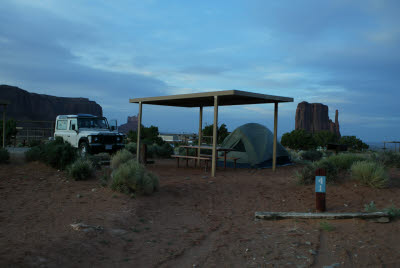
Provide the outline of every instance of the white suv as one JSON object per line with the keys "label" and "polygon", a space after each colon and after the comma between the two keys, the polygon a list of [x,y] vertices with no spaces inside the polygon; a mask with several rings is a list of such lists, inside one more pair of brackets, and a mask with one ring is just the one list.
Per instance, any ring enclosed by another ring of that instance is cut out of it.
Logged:
{"label": "white suv", "polygon": [[61,137],[75,148],[79,148],[81,154],[84,155],[87,153],[113,152],[124,147],[123,141],[125,136],[121,133],[118,134],[117,125],[110,127],[106,118],[87,114],[80,114],[76,115],[61,115],[57,116],[54,137]]}

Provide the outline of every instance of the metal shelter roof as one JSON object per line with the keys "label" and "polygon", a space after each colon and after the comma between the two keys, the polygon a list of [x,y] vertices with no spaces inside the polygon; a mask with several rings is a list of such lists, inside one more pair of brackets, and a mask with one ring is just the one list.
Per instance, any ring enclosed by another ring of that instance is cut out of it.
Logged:
{"label": "metal shelter roof", "polygon": [[240,105],[253,104],[270,103],[293,102],[293,98],[287,97],[268,95],[237,90],[227,90],[225,91],[220,91],[200,93],[186,94],[153,97],[130,99],[130,103],[137,103],[141,102],[144,104],[160,105],[182,107],[201,107],[214,106],[214,97],[218,95],[218,106]]}

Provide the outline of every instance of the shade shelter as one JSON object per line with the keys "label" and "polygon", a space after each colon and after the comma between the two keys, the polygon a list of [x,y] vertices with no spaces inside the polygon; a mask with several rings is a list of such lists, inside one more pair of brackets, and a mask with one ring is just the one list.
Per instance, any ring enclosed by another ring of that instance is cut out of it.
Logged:
{"label": "shade shelter", "polygon": [[[244,105],[268,103],[274,103],[274,128],[273,151],[273,169],[275,172],[276,166],[276,155],[277,133],[278,109],[278,103],[285,102],[293,102],[293,98],[287,97],[267,95],[263,94],[234,90],[228,90],[224,91],[220,91],[200,93],[174,95],[166,96],[130,99],[130,103],[139,103],[138,126],[137,155],[140,155],[140,129],[142,118],[142,105],[145,104],[192,108],[195,107],[199,107],[200,112],[199,123],[199,146],[201,145],[202,131],[202,127],[203,107],[207,107],[214,106],[213,136],[212,153],[212,166],[211,173],[212,177],[215,177],[217,161],[216,159],[217,153],[217,138],[218,116],[218,106]],[[200,150],[197,151],[200,155]]]}
{"label": "shade shelter", "polygon": [[6,121],[6,109],[7,105],[11,104],[10,103],[9,101],[1,100],[0,101],[0,106],[3,106],[3,134],[2,147],[5,148],[5,143]]}

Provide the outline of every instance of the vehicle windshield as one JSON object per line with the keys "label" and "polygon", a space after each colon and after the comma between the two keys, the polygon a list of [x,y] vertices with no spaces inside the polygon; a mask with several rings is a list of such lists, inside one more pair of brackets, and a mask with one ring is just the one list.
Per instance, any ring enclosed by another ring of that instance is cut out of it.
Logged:
{"label": "vehicle windshield", "polygon": [[104,129],[108,129],[109,127],[106,118],[94,117],[92,118],[78,118],[78,128],[89,128]]}

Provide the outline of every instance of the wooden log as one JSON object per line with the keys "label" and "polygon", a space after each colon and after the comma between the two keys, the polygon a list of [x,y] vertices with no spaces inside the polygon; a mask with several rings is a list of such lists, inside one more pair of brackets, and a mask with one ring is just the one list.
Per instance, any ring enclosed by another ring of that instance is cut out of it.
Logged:
{"label": "wooden log", "polygon": [[386,212],[375,212],[369,213],[363,212],[347,213],[349,212],[335,213],[313,213],[307,212],[309,213],[295,212],[255,212],[255,218],[260,219],[270,220],[285,219],[339,219],[349,219],[356,218],[367,219],[385,217],[389,217],[389,214]]}

